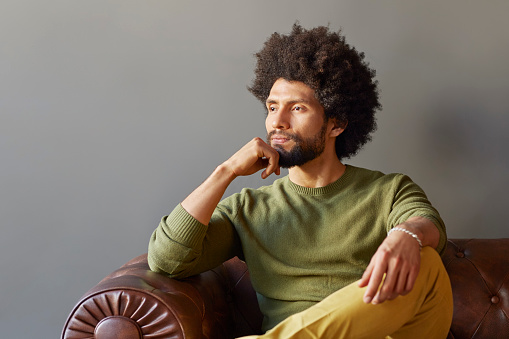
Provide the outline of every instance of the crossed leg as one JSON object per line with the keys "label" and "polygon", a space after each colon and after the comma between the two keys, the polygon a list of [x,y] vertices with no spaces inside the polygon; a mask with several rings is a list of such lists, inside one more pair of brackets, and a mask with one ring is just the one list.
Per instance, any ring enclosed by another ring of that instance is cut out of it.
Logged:
{"label": "crossed leg", "polygon": [[410,293],[377,305],[363,303],[364,288],[359,288],[356,282],[332,294],[320,302],[306,310],[289,317],[263,335],[242,337],[246,339],[334,338],[353,338],[358,339],[391,338],[395,339],[446,338],[452,319],[453,308],[451,287],[449,278],[438,253],[430,247],[424,247],[421,253],[421,264],[419,273],[413,289]]}

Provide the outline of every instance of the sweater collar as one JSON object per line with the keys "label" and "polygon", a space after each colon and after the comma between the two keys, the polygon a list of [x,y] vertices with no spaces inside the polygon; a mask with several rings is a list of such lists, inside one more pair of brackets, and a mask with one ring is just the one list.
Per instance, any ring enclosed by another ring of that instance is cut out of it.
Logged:
{"label": "sweater collar", "polygon": [[297,192],[297,193],[305,195],[318,196],[336,192],[340,190],[344,186],[348,179],[352,174],[353,170],[353,166],[347,165],[345,171],[341,177],[337,180],[323,187],[313,188],[301,186],[292,182],[287,176],[286,180],[289,188]]}

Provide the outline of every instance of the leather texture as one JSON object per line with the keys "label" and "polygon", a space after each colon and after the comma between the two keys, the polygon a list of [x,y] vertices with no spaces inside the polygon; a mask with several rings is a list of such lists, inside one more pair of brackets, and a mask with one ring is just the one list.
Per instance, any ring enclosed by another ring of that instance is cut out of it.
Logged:
{"label": "leather texture", "polygon": [[449,240],[446,252],[442,258],[451,280],[454,304],[453,322],[448,337],[457,339],[464,338],[509,338],[509,239],[482,239],[460,240]]}
{"label": "leather texture", "polygon": [[[132,260],[106,277],[82,297],[70,314],[62,332],[62,338],[130,339],[141,338],[188,338],[226,339],[244,335],[260,333],[262,317],[245,263],[236,258],[229,260],[213,270],[182,280],[175,280],[149,270],[145,254]],[[448,339],[474,338],[478,339],[509,338],[509,239],[450,239],[442,259],[451,279],[454,301],[454,316]]]}

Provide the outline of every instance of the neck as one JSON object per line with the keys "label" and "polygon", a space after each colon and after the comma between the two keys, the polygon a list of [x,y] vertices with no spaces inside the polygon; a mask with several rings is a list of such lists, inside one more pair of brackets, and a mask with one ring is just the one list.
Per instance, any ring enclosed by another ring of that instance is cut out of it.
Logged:
{"label": "neck", "polygon": [[326,186],[338,180],[345,172],[346,166],[340,162],[335,153],[333,155],[328,157],[323,154],[317,158],[299,167],[293,167],[289,169],[289,177],[292,182],[303,187],[316,188]]}

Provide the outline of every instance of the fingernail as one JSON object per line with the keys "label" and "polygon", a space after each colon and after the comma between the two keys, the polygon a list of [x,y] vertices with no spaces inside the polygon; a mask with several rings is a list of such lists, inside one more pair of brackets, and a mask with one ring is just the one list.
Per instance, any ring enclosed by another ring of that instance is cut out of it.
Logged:
{"label": "fingernail", "polygon": [[372,299],[371,297],[367,296],[365,297],[364,298],[364,302],[368,304],[371,303]]}

